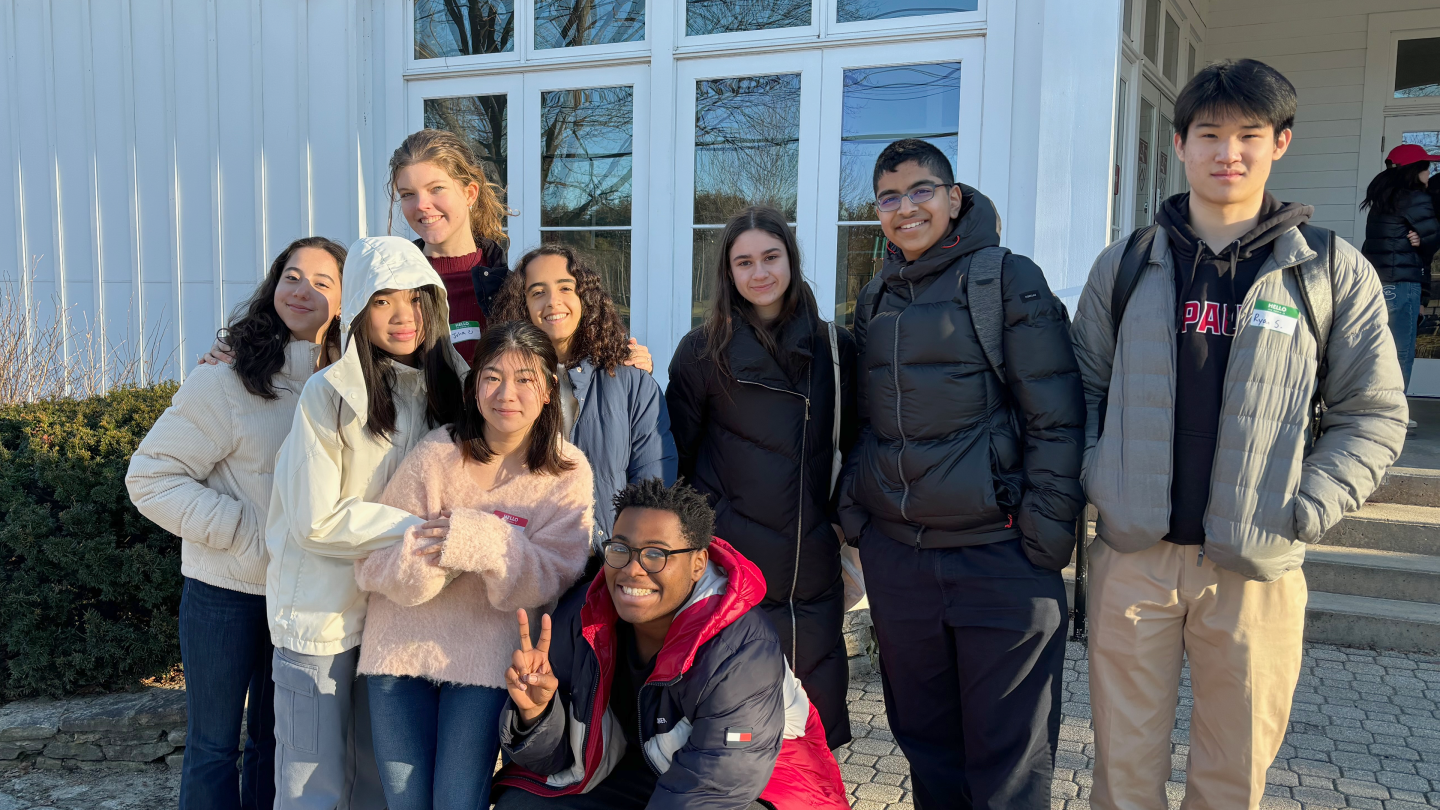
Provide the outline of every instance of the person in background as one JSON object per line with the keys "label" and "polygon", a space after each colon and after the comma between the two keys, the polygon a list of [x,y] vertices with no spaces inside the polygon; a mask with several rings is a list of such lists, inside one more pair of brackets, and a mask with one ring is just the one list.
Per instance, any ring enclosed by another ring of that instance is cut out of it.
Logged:
{"label": "person in background", "polygon": [[397,542],[444,538],[450,522],[444,515],[429,520],[378,502],[388,481],[410,450],[436,426],[453,422],[462,405],[460,377],[469,370],[449,341],[446,298],[439,277],[414,245],[399,237],[370,237],[355,242],[347,255],[340,323],[344,351],[337,362],[305,383],[291,428],[277,456],[265,534],[269,556],[265,594],[274,658],[277,810],[384,807],[384,797],[373,757],[365,679],[355,679],[368,599],[355,582],[353,562]]}
{"label": "person in background", "polygon": [[[1084,505],[1079,479],[1085,405],[1064,308],[1033,261],[1007,252],[997,258],[1000,229],[995,205],[975,188],[956,183],[946,155],[928,142],[909,138],[887,145],[874,164],[873,187],[887,250],[882,271],[862,289],[855,310],[861,436],[842,476],[841,516],[847,541],[858,545],[879,651],[889,728],[910,764],[917,808],[1048,808],[1059,725],[1067,598],[1061,572],[1073,556],[1075,519]],[[981,251],[999,273],[999,292],[973,307],[967,284]],[[986,352],[998,349],[1004,360],[997,370]],[[1001,345],[982,344],[981,323],[990,326],[985,333]]]}
{"label": "person in background", "polygon": [[[1189,810],[1240,810],[1260,807],[1270,766],[1282,744],[1302,661],[1307,586],[1302,568],[1306,548],[1370,495],[1404,442],[1407,406],[1376,273],[1347,241],[1309,223],[1312,207],[1279,201],[1265,189],[1273,165],[1290,146],[1297,103],[1295,89],[1278,71],[1253,59],[1215,63],[1197,72],[1176,99],[1173,140],[1191,189],[1162,203],[1156,224],[1110,246],[1097,258],[1079,302],[1074,331],[1088,406],[1084,476],[1087,498],[1098,511],[1097,540],[1090,545],[1089,663],[1096,760],[1090,806],[1104,810],[1149,810],[1167,805],[1178,691],[1187,659],[1192,693],[1183,808]],[[1316,393],[1325,406],[1316,422]]]}
{"label": "person in background", "polygon": [[680,457],[680,474],[715,505],[717,534],[761,569],[769,590],[761,606],[776,627],[789,662],[822,718],[831,749],[852,739],[846,699],[849,682],[848,660],[842,635],[843,603],[838,518],[832,496],[835,455],[848,453],[857,433],[853,379],[856,351],[849,332],[822,321],[812,292],[801,271],[799,247],[782,214],[772,208],[754,207],[732,217],[721,235],[712,306],[705,323],[682,338],[671,362],[666,396]]}
{"label": "person in background", "polygon": [[[447,130],[425,129],[409,135],[391,156],[389,190],[392,206],[398,201],[407,223],[419,237],[416,242],[444,281],[451,306],[451,335],[457,349],[467,361],[492,311],[492,303],[509,273],[504,246],[508,240],[503,227],[509,211],[499,197],[504,192],[497,183],[489,181],[466,141]],[[620,362],[650,372],[654,366],[647,349],[630,339],[630,355]]]}
{"label": "person in background", "polygon": [[414,448],[388,484],[380,502],[424,517],[451,514],[449,534],[441,542],[409,536],[355,564],[359,587],[371,593],[358,669],[368,680],[375,751],[389,810],[471,810],[488,806],[491,776],[499,745],[497,722],[506,699],[505,678],[513,636],[514,610],[548,604],[580,576],[589,555],[593,516],[593,482],[584,454],[559,436],[560,412],[554,350],[545,334],[529,324],[515,321],[492,324],[481,336],[464,390],[464,408],[454,423],[432,432]]}
{"label": "person in background", "polygon": [[615,533],[604,545],[604,573],[563,599],[554,619],[544,614],[533,647],[527,612],[518,611],[519,641],[505,675],[509,697],[499,728],[508,763],[499,774],[498,810],[843,810],[849,806],[837,764],[825,744],[823,726],[788,667],[772,623],[756,607],[766,588],[756,567],[719,538],[711,538],[714,514],[703,495],[680,482],[672,486],[652,478],[627,487],[615,497]]}
{"label": "person in background", "polygon": [[[1432,162],[1437,159],[1418,144],[1402,144],[1392,149],[1386,159],[1386,168],[1370,182],[1361,209],[1368,209],[1365,237],[1360,251],[1378,273],[1404,381],[1408,388],[1415,355],[1416,332],[1420,315],[1422,288],[1428,284],[1429,267],[1440,245],[1440,224],[1432,196],[1426,191]],[[1407,427],[1413,429],[1417,426],[1412,420]]]}
{"label": "person in background", "polygon": [[[125,484],[138,512],[181,539],[184,584],[178,620],[186,689],[186,734],[179,802],[181,810],[268,810],[274,802],[274,691],[271,676],[272,647],[265,612],[266,545],[264,535],[276,454],[289,430],[302,388],[311,375],[339,357],[339,314],[345,247],[322,237],[309,237],[292,242],[277,256],[251,299],[239,307],[222,335],[236,350],[235,364],[193,369],[131,458]],[[243,718],[246,731],[237,790],[236,749]]]}
{"label": "person in background", "polygon": [[560,433],[584,453],[594,473],[595,547],[611,534],[614,519],[613,498],[625,485],[655,477],[672,484],[676,477],[676,456],[666,404],[658,384],[649,373],[624,363],[630,350],[624,325],[598,274],[579,253],[564,245],[543,245],[525,254],[497,293],[493,310],[496,320],[521,320],[539,327],[549,338],[557,359],[558,395],[562,416]]}

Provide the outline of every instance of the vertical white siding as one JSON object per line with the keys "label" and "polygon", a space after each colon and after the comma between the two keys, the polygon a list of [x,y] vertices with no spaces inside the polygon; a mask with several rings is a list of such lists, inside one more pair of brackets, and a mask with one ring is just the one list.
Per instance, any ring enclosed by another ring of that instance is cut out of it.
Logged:
{"label": "vertical white siding", "polygon": [[1357,243],[1363,235],[1355,233],[1362,110],[1366,60],[1368,14],[1435,7],[1434,0],[1278,0],[1257,4],[1250,0],[1211,0],[1210,33],[1205,54],[1207,61],[1248,57],[1260,59],[1282,71],[1296,86],[1299,99],[1294,141],[1288,155],[1276,164],[1270,187],[1280,198],[1316,205],[1314,221]]}
{"label": "vertical white siding", "polygon": [[231,310],[248,297],[275,251],[296,237],[317,233],[348,243],[376,221],[378,193],[362,193],[361,185],[376,182],[370,122],[383,119],[386,96],[372,92],[370,21],[384,0],[0,0],[0,157],[0,279],[19,280],[28,261],[37,256],[29,296],[40,305],[57,298],[82,322],[96,326],[112,346],[148,338],[170,362],[150,377],[177,376],[209,345]]}

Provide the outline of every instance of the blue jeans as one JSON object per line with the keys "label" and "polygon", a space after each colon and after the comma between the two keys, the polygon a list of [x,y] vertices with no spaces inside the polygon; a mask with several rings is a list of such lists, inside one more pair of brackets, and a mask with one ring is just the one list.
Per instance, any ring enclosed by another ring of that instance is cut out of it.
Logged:
{"label": "blue jeans", "polygon": [[1382,290],[1389,317],[1389,327],[1394,339],[1406,389],[1408,389],[1415,356],[1415,349],[1420,306],[1421,286],[1418,282],[1401,282],[1393,284],[1382,284]]}
{"label": "blue jeans", "polygon": [[374,675],[368,677],[374,749],[389,810],[481,810],[488,807],[491,778],[499,748],[498,719],[508,697],[506,690],[490,687],[435,683],[423,678]]}
{"label": "blue jeans", "polygon": [[[271,677],[271,647],[264,595],[247,594],[185,578],[179,615],[179,633],[186,684],[187,724],[179,805],[182,810],[269,810],[274,802],[274,698]],[[247,734],[242,758],[236,750],[244,714]]]}

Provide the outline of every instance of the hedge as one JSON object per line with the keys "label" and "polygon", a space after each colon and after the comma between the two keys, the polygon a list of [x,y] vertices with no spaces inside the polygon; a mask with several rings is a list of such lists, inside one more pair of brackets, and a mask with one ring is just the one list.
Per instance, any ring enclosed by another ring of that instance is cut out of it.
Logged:
{"label": "hedge", "polygon": [[146,388],[122,388],[102,397],[0,406],[0,556],[5,562],[0,594],[0,659],[4,665],[3,695],[5,699],[129,688],[145,677],[161,675],[179,661],[178,610],[182,586],[178,540],[141,516],[131,504],[123,481],[130,457],[147,430],[169,404],[177,386],[169,383]]}

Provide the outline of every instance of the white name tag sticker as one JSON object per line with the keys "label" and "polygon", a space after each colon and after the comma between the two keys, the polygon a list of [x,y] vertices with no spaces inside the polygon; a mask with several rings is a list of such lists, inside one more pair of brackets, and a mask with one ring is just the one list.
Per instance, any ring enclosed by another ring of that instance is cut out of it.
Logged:
{"label": "white name tag sticker", "polygon": [[1249,325],[1279,332],[1288,336],[1293,336],[1297,325],[1300,313],[1297,308],[1258,299]]}
{"label": "white name tag sticker", "polygon": [[457,344],[462,342],[479,340],[481,336],[480,326],[478,321],[464,321],[450,324],[450,336],[452,344]]}

